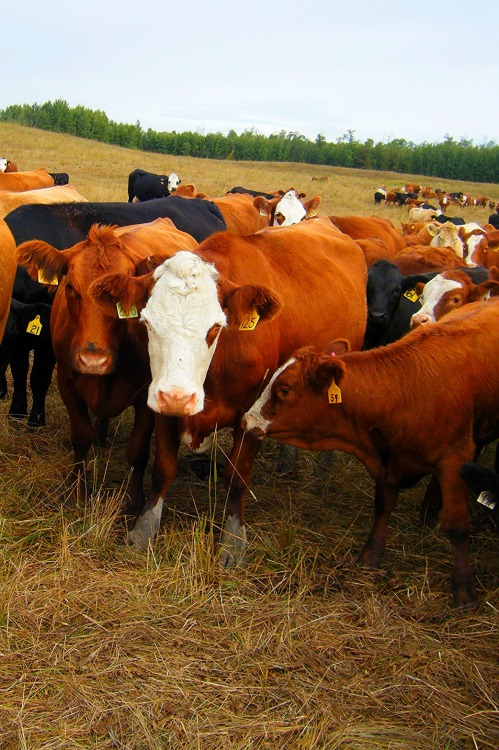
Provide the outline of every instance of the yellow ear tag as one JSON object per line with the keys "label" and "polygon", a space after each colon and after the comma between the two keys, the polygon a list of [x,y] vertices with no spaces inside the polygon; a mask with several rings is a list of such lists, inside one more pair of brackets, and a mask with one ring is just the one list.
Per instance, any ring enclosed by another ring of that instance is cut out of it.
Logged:
{"label": "yellow ear tag", "polygon": [[42,327],[42,324],[40,320],[40,316],[36,315],[34,319],[28,323],[27,327],[26,332],[35,335],[40,335]]}
{"label": "yellow ear tag", "polygon": [[307,217],[308,218],[313,218],[317,216],[316,210],[312,209],[308,212]]}
{"label": "yellow ear tag", "polygon": [[138,316],[138,312],[136,306],[132,305],[128,314],[124,311],[122,307],[120,302],[117,302],[116,305],[118,315],[120,319],[137,318]]}
{"label": "yellow ear tag", "polygon": [[413,288],[405,291],[403,296],[408,299],[412,302],[416,303],[419,299],[419,295],[417,293],[415,288]]}
{"label": "yellow ear tag", "polygon": [[337,404],[342,403],[342,397],[340,388],[336,385],[334,377],[328,390],[328,400],[329,404]]}
{"label": "yellow ear tag", "polygon": [[250,314],[244,317],[239,327],[239,330],[254,330],[258,322],[260,317],[255,308]]}
{"label": "yellow ear tag", "polygon": [[59,281],[58,282],[58,277],[54,277],[54,278],[50,280],[45,277],[42,269],[38,269],[38,282],[43,284],[52,285],[58,285]]}

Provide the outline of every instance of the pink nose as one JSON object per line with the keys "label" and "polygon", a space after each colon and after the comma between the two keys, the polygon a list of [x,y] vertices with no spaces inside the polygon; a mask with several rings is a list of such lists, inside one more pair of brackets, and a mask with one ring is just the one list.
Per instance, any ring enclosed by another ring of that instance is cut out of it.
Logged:
{"label": "pink nose", "polygon": [[173,387],[168,392],[158,391],[156,399],[158,410],[163,414],[169,414],[179,416],[187,416],[192,414],[197,402],[197,396],[193,393],[186,393],[183,389]]}
{"label": "pink nose", "polygon": [[429,323],[432,321],[428,315],[417,313],[412,316],[411,321],[411,328],[415,328],[421,325],[424,325]]}

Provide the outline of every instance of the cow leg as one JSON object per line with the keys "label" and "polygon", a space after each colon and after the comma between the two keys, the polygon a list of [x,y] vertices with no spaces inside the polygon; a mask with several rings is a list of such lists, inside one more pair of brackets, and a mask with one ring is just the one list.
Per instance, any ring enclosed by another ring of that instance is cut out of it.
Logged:
{"label": "cow leg", "polygon": [[442,529],[449,539],[453,548],[453,555],[454,561],[451,582],[454,604],[459,607],[471,607],[475,605],[477,596],[469,556],[470,519],[469,521],[468,503],[469,493],[466,485],[459,475],[459,463],[454,466],[442,472],[440,479],[443,497],[441,524]]}
{"label": "cow leg", "polygon": [[32,408],[28,420],[28,426],[33,427],[40,427],[45,426],[46,422],[45,415],[45,405],[47,393],[50,385],[55,364],[55,357],[52,351],[37,351],[35,348],[33,359],[33,364],[30,376],[30,387],[33,397]]}
{"label": "cow leg", "polygon": [[234,428],[234,441],[230,456],[224,470],[224,481],[227,492],[228,502],[228,512],[220,543],[220,560],[223,567],[233,567],[243,562],[247,544],[246,526],[244,520],[244,500],[249,488],[252,468],[261,445],[261,441],[244,432],[239,425]]}
{"label": "cow leg", "polygon": [[389,518],[396,504],[399,492],[399,488],[377,480],[375,487],[374,518],[373,525],[365,546],[358,559],[358,564],[364,567],[373,568],[378,568],[384,553],[386,542]]}
{"label": "cow leg", "polygon": [[278,459],[276,465],[276,472],[280,475],[289,476],[295,479],[297,478],[297,474],[299,455],[298,448],[289,444],[282,443],[280,447]]}
{"label": "cow leg", "polygon": [[70,381],[68,383],[59,368],[57,374],[59,391],[70,421],[70,437],[74,455],[74,463],[68,475],[64,503],[68,507],[72,507],[81,499],[87,499],[87,488],[85,478],[85,460],[93,441],[93,428],[86,403],[77,393]]}
{"label": "cow leg", "polygon": [[422,502],[420,510],[420,521],[422,525],[434,526],[437,522],[438,516],[442,508],[442,494],[439,482],[436,476],[431,476],[429,483],[427,486]]}
{"label": "cow leg", "polygon": [[26,417],[28,412],[27,403],[27,383],[29,367],[29,350],[24,347],[19,347],[13,351],[10,363],[13,381],[13,394],[9,411],[9,416],[13,418],[21,418]]}
{"label": "cow leg", "polygon": [[172,483],[177,473],[179,439],[177,422],[175,418],[156,415],[154,419],[156,442],[156,448],[152,479],[153,491],[149,500],[128,536],[129,545],[137,549],[145,550],[154,539],[159,531],[163,505],[167,490]]}
{"label": "cow leg", "polygon": [[128,502],[126,511],[131,514],[136,515],[144,509],[145,501],[143,482],[149,456],[151,438],[154,427],[154,415],[145,402],[135,407],[134,424],[126,445],[126,457],[132,472],[127,491],[127,498]]}

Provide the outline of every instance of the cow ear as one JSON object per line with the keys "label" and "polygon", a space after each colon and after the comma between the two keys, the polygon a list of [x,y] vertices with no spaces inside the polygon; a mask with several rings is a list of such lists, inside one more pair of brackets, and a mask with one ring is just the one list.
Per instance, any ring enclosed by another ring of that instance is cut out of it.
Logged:
{"label": "cow ear", "polygon": [[433,237],[435,237],[437,235],[438,231],[438,229],[436,225],[432,223],[429,223],[426,228],[429,234]]}
{"label": "cow ear", "polygon": [[316,216],[316,210],[320,204],[321,200],[321,196],[314,196],[314,197],[303,203],[306,213],[307,217],[310,218]]}
{"label": "cow ear", "polygon": [[20,244],[17,249],[17,257],[18,263],[26,268],[30,271],[33,278],[37,278],[36,271],[42,271],[45,279],[52,280],[57,279],[58,282],[67,272],[69,251],[61,251],[46,242],[38,240],[32,240]]}
{"label": "cow ear", "polygon": [[258,210],[259,214],[263,216],[268,216],[270,219],[272,208],[268,200],[263,196],[256,196],[253,201],[254,207]]}
{"label": "cow ear", "polygon": [[153,254],[142,260],[137,264],[135,272],[135,276],[142,276],[149,273],[153,271],[158,267],[166,260],[172,256],[166,255]]}
{"label": "cow ear", "polygon": [[113,317],[118,317],[117,303],[119,303],[126,316],[129,314],[133,306],[139,311],[143,309],[147,303],[151,291],[154,285],[153,272],[141,276],[135,277],[124,274],[106,274],[91,284],[89,292],[94,299],[101,305],[105,312]]}
{"label": "cow ear", "polygon": [[326,355],[336,356],[340,356],[347,353],[351,351],[351,345],[348,339],[344,338],[333,339],[323,350],[322,353]]}
{"label": "cow ear", "polygon": [[475,300],[486,299],[490,292],[490,296],[499,296],[499,281],[489,279],[479,284],[472,288],[473,296]]}
{"label": "cow ear", "polygon": [[219,286],[222,297],[222,307],[227,310],[228,326],[239,327],[251,316],[256,312],[260,320],[271,321],[281,309],[282,305],[280,298],[274,291],[262,286],[250,285],[238,286],[224,279]]}
{"label": "cow ear", "polygon": [[311,389],[318,393],[322,393],[325,389],[330,387],[333,381],[338,385],[343,377],[345,368],[344,363],[333,353],[329,354],[323,354],[319,356],[315,364],[311,366],[307,374],[307,378],[310,384]]}

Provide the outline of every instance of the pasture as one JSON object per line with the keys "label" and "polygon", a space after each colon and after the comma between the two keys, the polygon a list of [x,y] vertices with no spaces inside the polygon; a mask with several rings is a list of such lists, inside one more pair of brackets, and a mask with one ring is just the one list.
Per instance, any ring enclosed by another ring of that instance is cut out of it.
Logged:
{"label": "pasture", "polygon": [[[93,502],[70,513],[61,507],[61,485],[72,456],[66,415],[53,382],[49,394],[46,427],[36,432],[7,417],[8,401],[0,402],[0,748],[36,750],[58,748],[245,750],[270,747],[274,750],[489,750],[499,745],[498,683],[499,621],[497,526],[489,510],[472,501],[472,557],[480,603],[477,612],[453,610],[449,588],[450,545],[439,529],[420,526],[419,509],[425,482],[403,493],[391,520],[387,549],[380,571],[361,570],[354,564],[370,528],[374,485],[354,457],[337,454],[329,466],[316,454],[303,451],[296,476],[279,476],[276,470],[277,443],[265,443],[257,460],[247,508],[249,551],[245,568],[225,571],[219,567],[215,551],[225,507],[224,487],[218,477],[226,457],[227,435],[218,436],[212,480],[198,480],[183,451],[179,472],[169,494],[158,539],[147,554],[126,547],[124,523],[119,514],[121,490],[126,482],[124,445],[131,418],[128,412],[112,425],[108,448],[97,450],[92,461]],[[138,167],[159,173],[177,172],[184,184],[194,183],[197,189],[214,197],[237,185],[264,190],[294,187],[310,196],[321,194],[320,214],[379,215],[399,226],[408,209],[372,203],[378,185],[399,186],[408,178],[439,187],[432,178],[305,165],[220,162],[137,152],[66,136],[0,123],[0,152],[24,170],[45,166],[49,171],[68,172],[73,186],[90,201],[127,201],[127,174]],[[441,180],[441,187],[499,198],[499,186]],[[490,211],[452,207],[448,213],[484,223]],[[488,449],[481,462],[492,465],[492,449]]]}

